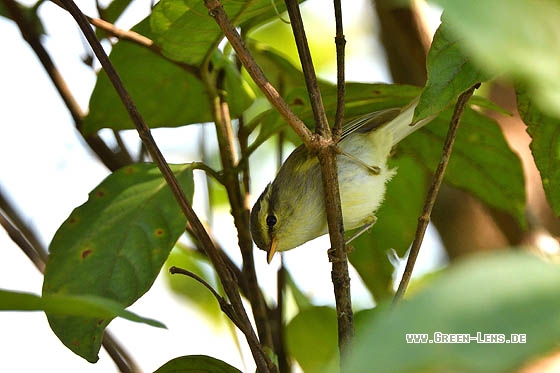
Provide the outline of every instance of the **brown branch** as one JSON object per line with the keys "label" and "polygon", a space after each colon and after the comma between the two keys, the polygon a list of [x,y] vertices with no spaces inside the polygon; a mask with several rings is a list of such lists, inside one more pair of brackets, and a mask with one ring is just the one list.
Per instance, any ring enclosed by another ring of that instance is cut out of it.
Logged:
{"label": "brown branch", "polygon": [[72,0],[60,0],[71,14],[79,26],[118,94],[136,128],[139,135],[147,150],[157,165],[178,203],[183,213],[192,227],[193,231],[202,244],[216,271],[235,312],[237,317],[240,322],[238,326],[245,336],[255,360],[258,370],[265,372],[276,368],[259,343],[241,300],[236,280],[228,268],[187,199],[178,182],[152,136],[149,128],[146,124],[113,66],[84,15]]}
{"label": "brown branch", "polygon": [[251,55],[233,24],[229,20],[219,0],[204,0],[210,14],[215,20],[222,30],[235,51],[239,59],[251,77],[268,100],[279,112],[305,144],[309,146],[314,141],[314,137],[312,133],[305,125],[291,110],[287,104],[268,80],[259,66]]}
{"label": "brown branch", "polygon": [[[27,19],[15,1],[11,0],[2,0],[2,1],[10,16],[17,24],[24,39],[34,51],[50,78],[70,113],[75,123],[75,127],[81,132],[81,127],[84,114],[52,60],[40,41],[40,36],[31,21]],[[115,152],[109,148],[97,134],[86,135],[82,135],[88,145],[97,155],[102,162],[111,170],[115,170],[133,162],[125,148]]]}
{"label": "brown branch", "polygon": [[412,273],[430,218],[433,207],[444,177],[445,171],[451,155],[454,142],[461,118],[468,101],[475,91],[481,84],[477,83],[459,96],[450,123],[446,139],[443,147],[441,159],[436,170],[429,190],[427,194],[421,215],[419,218],[414,240],[411,248],[404,272],[393,300],[394,307],[403,297],[411,277]]}
{"label": "brown branch", "polygon": [[223,95],[218,92],[224,92],[225,71],[218,70],[215,86],[208,74],[202,74],[213,109],[213,117],[215,124],[223,171],[223,180],[231,207],[231,211],[238,234],[238,242],[243,260],[242,271],[249,287],[247,295],[251,305],[260,342],[268,347],[272,347],[272,337],[264,299],[260,290],[255,270],[252,239],[249,229],[250,225],[249,218],[249,208],[241,192],[237,168],[237,157],[235,152],[233,130],[229,113],[229,107]]}
{"label": "brown branch", "polygon": [[173,266],[169,268],[170,274],[181,274],[190,277],[201,284],[208,289],[217,301],[221,309],[232,322],[239,327],[241,323],[237,317],[235,312],[230,304],[221,296],[213,289],[211,285],[207,283],[204,279],[192,272],[182,268]]}
{"label": "brown branch", "polygon": [[304,75],[312,109],[316,126],[315,130],[316,134],[322,136],[326,139],[330,139],[331,135],[322,100],[308,44],[302,19],[298,1],[296,0],[285,0],[287,10],[290,18],[290,22],[295,40]]}
{"label": "brown branch", "polygon": [[334,0],[334,7],[336,30],[335,40],[337,60],[337,104],[335,118],[335,122],[333,126],[333,140],[336,144],[340,139],[342,131],[342,124],[344,116],[345,96],[345,48],[346,42],[343,29],[341,2],[340,0]]}
{"label": "brown branch", "polygon": [[334,290],[338,324],[338,345],[341,357],[341,364],[349,349],[354,336],[353,315],[350,288],[350,280],[348,268],[348,260],[345,241],[341,203],[338,179],[338,168],[336,160],[337,150],[332,141],[330,129],[327,122],[316,79],[306,38],[297,0],[286,0],[286,5],[289,15],[303,70],[307,84],[316,122],[316,132],[321,135],[322,142],[317,144],[317,154],[321,168],[322,180],[325,193],[325,204],[331,247],[332,270],[331,274]]}

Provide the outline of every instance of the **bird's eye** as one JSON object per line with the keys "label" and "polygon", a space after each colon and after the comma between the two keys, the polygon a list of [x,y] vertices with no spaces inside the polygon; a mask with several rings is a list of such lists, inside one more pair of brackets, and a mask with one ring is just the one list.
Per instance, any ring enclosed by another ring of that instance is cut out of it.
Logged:
{"label": "bird's eye", "polygon": [[268,215],[266,219],[266,223],[268,227],[273,227],[277,222],[277,218],[273,215]]}

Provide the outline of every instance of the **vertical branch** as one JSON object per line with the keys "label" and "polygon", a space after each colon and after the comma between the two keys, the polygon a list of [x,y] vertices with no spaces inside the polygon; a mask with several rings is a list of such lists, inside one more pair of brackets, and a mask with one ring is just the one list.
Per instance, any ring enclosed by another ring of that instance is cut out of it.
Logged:
{"label": "vertical branch", "polygon": [[344,116],[345,96],[345,48],[346,42],[343,29],[341,2],[340,0],[334,0],[334,7],[336,30],[335,40],[337,61],[337,105],[336,109],[335,122],[333,126],[333,139],[336,144],[339,140],[342,132],[342,124]]}
{"label": "vertical branch", "polygon": [[142,141],[157,165],[176,199],[181,210],[191,225],[193,231],[207,253],[218,275],[231,304],[236,316],[236,324],[245,336],[259,371],[266,372],[276,368],[259,343],[246,312],[241,299],[236,281],[220,253],[215,246],[198,217],[192,208],[174,175],[152,136],[149,128],[134,103],[88,22],[80,10],[72,0],[60,0],[76,21],[110,80],[136,128]]}
{"label": "vertical branch", "polygon": [[222,94],[225,75],[225,70],[219,70],[217,76],[215,86],[208,74],[202,73],[213,109],[213,115],[215,122],[219,148],[223,171],[223,180],[231,206],[231,211],[238,234],[238,242],[243,260],[242,271],[247,282],[248,290],[248,298],[251,304],[260,341],[266,346],[272,347],[272,337],[267,315],[267,310],[265,302],[259,287],[254,264],[253,245],[249,228],[249,208],[241,192],[233,134],[229,112],[229,107]]}
{"label": "vertical branch", "polygon": [[315,117],[317,134],[321,135],[322,143],[318,146],[317,153],[321,169],[323,187],[325,194],[325,204],[331,247],[332,270],[331,275],[334,290],[338,324],[338,344],[342,362],[345,355],[349,348],[354,336],[353,315],[350,288],[350,280],[348,268],[348,258],[345,244],[342,211],[338,179],[338,171],[336,159],[337,150],[332,141],[330,129],[327,122],[317,83],[309,49],[297,0],[285,0],[304,73]]}
{"label": "vertical branch", "polygon": [[396,305],[403,297],[411,277],[414,266],[429,222],[432,209],[435,203],[436,198],[442,183],[446,168],[450,158],[455,138],[461,118],[468,101],[480,84],[481,83],[477,83],[459,96],[456,104],[442,152],[441,158],[433,178],[432,183],[428,192],[422,212],[419,218],[414,240],[412,245],[402,278],[393,300],[393,305]]}
{"label": "vertical branch", "polygon": [[298,0],[285,0],[287,9],[289,15],[294,36],[304,75],[316,126],[315,131],[318,135],[323,136],[327,139],[330,139],[330,130],[326,116],[311,56],[299,7]]}

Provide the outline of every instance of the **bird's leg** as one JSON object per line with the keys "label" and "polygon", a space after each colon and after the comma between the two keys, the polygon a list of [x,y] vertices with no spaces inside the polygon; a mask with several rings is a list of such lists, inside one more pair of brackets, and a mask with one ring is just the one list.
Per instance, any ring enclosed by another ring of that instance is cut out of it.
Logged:
{"label": "bird's leg", "polygon": [[[376,216],[372,215],[368,220],[359,230],[359,231],[352,235],[345,243],[347,245],[369,229],[375,224],[377,220]],[[328,257],[330,262],[336,262],[341,260],[335,256],[334,255],[334,250],[335,249],[331,248],[327,251]],[[347,252],[349,253],[353,251],[354,250],[352,246],[347,246]]]}
{"label": "bird's leg", "polygon": [[379,167],[377,166],[371,166],[367,164],[358,158],[340,149],[338,149],[338,153],[348,158],[359,165],[360,165],[368,170],[372,173],[376,175],[379,175],[381,171]]}
{"label": "bird's leg", "polygon": [[359,231],[352,235],[346,242],[346,244],[348,244],[357,238],[362,234],[368,230],[376,223],[377,219],[377,217],[372,215],[368,220],[359,230]]}

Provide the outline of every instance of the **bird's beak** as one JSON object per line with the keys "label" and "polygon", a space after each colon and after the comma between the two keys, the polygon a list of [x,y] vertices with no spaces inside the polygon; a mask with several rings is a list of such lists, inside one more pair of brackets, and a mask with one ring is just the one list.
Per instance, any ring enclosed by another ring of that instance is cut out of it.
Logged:
{"label": "bird's beak", "polygon": [[276,252],[278,242],[277,238],[273,236],[272,239],[271,243],[267,256],[267,263],[270,264]]}

